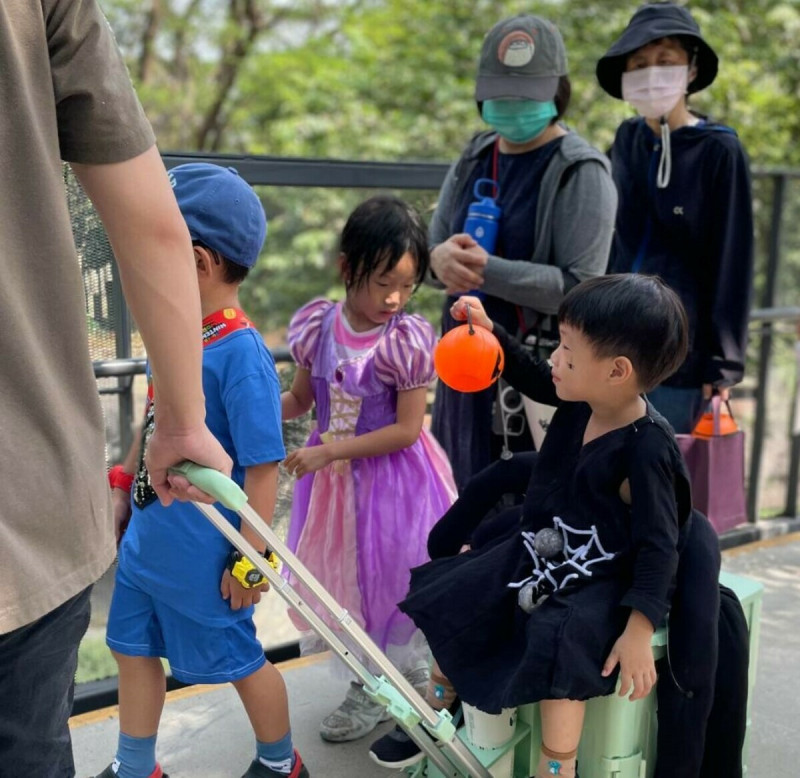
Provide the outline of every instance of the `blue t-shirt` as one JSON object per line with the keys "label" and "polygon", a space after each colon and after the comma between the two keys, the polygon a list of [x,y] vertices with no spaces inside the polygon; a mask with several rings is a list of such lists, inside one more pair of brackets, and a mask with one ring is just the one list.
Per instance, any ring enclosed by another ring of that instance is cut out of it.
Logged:
{"label": "blue t-shirt", "polygon": [[[140,465],[134,486],[132,518],[119,549],[119,568],[136,584],[153,597],[201,623],[218,626],[252,616],[252,607],[234,612],[220,595],[220,582],[232,546],[192,503],[175,502],[165,509],[157,499],[148,484],[146,471]],[[273,359],[257,330],[250,328],[237,331],[205,347],[203,351],[203,387],[206,403],[206,424],[233,460],[232,479],[242,487],[246,467],[282,460],[285,456],[281,424],[280,384]],[[236,514],[217,503],[216,507],[239,529],[240,521]],[[153,424],[151,412],[145,424]]]}

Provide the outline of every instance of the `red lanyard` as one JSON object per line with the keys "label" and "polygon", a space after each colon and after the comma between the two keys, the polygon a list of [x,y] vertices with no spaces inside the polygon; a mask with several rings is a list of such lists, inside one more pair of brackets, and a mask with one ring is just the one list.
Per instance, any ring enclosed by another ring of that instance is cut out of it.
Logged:
{"label": "red lanyard", "polygon": [[[237,308],[224,308],[213,313],[203,319],[202,324],[202,335],[204,348],[239,330],[253,328],[253,324],[242,310]],[[154,395],[152,373],[148,377],[147,406],[151,403]]]}
{"label": "red lanyard", "polygon": [[253,327],[252,323],[241,309],[234,308],[225,308],[211,314],[202,320],[203,346],[205,347],[236,331]]}

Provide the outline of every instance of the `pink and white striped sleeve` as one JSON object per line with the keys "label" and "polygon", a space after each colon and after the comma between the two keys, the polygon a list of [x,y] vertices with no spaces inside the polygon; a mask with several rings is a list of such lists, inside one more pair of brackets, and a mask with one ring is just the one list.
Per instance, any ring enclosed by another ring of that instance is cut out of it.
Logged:
{"label": "pink and white striped sleeve", "polygon": [[427,386],[434,378],[433,352],[437,339],[434,329],[428,321],[421,316],[414,314],[399,314],[399,320],[396,325],[378,344],[375,357],[376,373],[381,381],[402,391]]}
{"label": "pink and white striped sleeve", "polygon": [[288,347],[296,363],[303,368],[310,369],[312,365],[320,337],[323,319],[326,313],[335,303],[321,298],[317,298],[304,305],[295,313],[290,322],[287,334]]}

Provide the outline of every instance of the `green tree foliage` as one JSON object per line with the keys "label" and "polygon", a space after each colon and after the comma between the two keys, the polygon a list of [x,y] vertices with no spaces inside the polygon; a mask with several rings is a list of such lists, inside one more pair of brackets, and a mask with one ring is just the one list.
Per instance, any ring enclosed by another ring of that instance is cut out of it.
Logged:
{"label": "green tree foliage", "polygon": [[[237,151],[298,156],[373,159],[449,159],[479,122],[471,97],[475,67],[483,33],[498,19],[523,10],[543,15],[558,23],[567,44],[574,90],[570,121],[601,147],[611,141],[614,127],[630,110],[602,94],[594,79],[594,64],[625,25],[635,6],[608,0],[551,0],[523,4],[496,0],[355,0],[345,3],[326,0],[157,0],[106,0],[106,8],[163,148]],[[734,125],[757,164],[799,164],[800,150],[794,143],[800,128],[800,66],[796,53],[800,44],[800,3],[794,0],[699,0],[690,7],[722,62],[716,84],[695,98],[696,107]]]}
{"label": "green tree foliage", "polygon": [[[537,13],[556,21],[567,43],[573,92],[568,122],[601,149],[609,147],[617,124],[632,113],[628,107],[602,93],[594,77],[595,62],[624,27],[636,5],[610,0],[541,0],[523,4],[499,0],[236,0],[106,0],[105,6],[146,109],[156,129],[161,149],[217,151],[303,157],[372,160],[451,160],[481,123],[472,97],[476,62],[484,33],[496,20],[521,11]],[[796,0],[697,0],[690,7],[722,62],[714,85],[691,99],[695,108],[735,127],[755,165],[800,165],[800,65],[795,54],[800,46],[800,3]],[[271,224],[265,253],[245,290],[248,304],[262,327],[284,326],[293,309],[313,295],[336,291],[336,236],[348,212],[369,191],[261,190]],[[772,192],[762,184],[757,188],[759,225],[768,225]],[[800,257],[790,256],[784,267],[789,289],[798,289]],[[402,193],[426,211],[432,206],[436,193]],[[420,300],[423,310],[433,313],[437,296],[429,293]]]}

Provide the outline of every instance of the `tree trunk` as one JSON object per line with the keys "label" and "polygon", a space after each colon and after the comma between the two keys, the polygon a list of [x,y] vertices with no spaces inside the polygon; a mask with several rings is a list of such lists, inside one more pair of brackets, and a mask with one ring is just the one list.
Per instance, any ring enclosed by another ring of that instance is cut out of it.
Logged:
{"label": "tree trunk", "polygon": [[152,70],[152,66],[155,58],[154,49],[154,41],[160,25],[162,16],[162,11],[161,0],[151,0],[150,10],[148,11],[144,30],[142,36],[141,52],[139,61],[138,72],[139,81],[143,84],[147,82]]}

